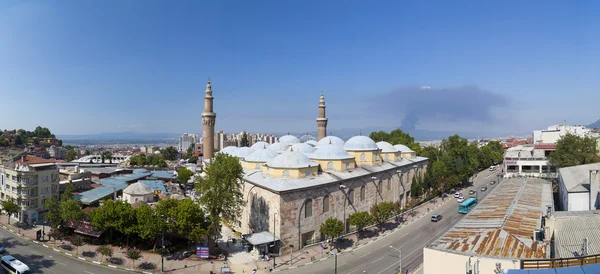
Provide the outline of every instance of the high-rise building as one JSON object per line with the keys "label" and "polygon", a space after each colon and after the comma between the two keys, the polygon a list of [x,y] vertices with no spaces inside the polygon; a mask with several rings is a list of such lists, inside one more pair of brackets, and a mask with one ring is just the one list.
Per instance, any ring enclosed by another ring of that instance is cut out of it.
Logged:
{"label": "high-rise building", "polygon": [[198,140],[198,138],[196,134],[192,134],[184,133],[179,139],[178,150],[179,152],[183,152],[187,151],[192,144],[195,144]]}
{"label": "high-rise building", "polygon": [[326,117],[324,94],[321,94],[319,104],[318,118],[316,119],[318,127],[318,140],[320,140],[325,137],[326,137],[326,129],[328,120]]}
{"label": "high-rise building", "polygon": [[214,157],[215,143],[214,137],[214,133],[216,118],[216,114],[213,110],[213,100],[211,83],[209,77],[205,92],[204,103],[204,112],[202,113],[203,133],[203,159],[210,159]]}

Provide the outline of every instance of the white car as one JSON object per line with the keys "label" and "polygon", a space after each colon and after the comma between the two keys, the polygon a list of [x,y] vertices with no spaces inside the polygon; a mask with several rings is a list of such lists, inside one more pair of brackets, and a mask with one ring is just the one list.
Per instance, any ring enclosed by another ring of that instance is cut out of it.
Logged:
{"label": "white car", "polygon": [[460,197],[457,199],[457,203],[461,203],[465,200],[464,197]]}
{"label": "white car", "polygon": [[455,192],[454,197],[457,198],[461,197],[462,195],[463,194],[459,192]]}

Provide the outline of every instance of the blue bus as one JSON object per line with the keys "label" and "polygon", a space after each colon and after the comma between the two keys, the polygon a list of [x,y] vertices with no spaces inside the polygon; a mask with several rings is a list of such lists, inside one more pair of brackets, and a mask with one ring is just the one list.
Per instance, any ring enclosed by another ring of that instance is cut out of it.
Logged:
{"label": "blue bus", "polygon": [[469,212],[471,209],[477,205],[477,198],[475,197],[471,197],[459,204],[458,208],[458,212],[461,213],[465,214]]}

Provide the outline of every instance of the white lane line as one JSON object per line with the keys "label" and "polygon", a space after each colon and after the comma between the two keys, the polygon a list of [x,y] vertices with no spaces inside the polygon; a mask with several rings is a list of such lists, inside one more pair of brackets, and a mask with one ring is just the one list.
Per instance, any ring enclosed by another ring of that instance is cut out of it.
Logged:
{"label": "white lane line", "polygon": [[365,254],[358,257],[359,259],[364,257],[372,253],[373,252],[369,252]]}
{"label": "white lane line", "polygon": [[60,262],[57,261],[55,262],[64,266],[69,266],[67,264]]}
{"label": "white lane line", "polygon": [[29,250],[29,252],[35,255],[41,255],[39,253],[32,250]]}
{"label": "white lane line", "polygon": [[349,274],[360,270],[358,269],[354,269],[356,270],[353,270],[347,273]]}
{"label": "white lane line", "polygon": [[372,262],[373,263],[375,263],[385,258],[383,257],[380,258]]}
{"label": "white lane line", "polygon": [[83,272],[90,274],[95,274],[93,272],[85,271]]}
{"label": "white lane line", "polygon": [[55,271],[48,268],[44,268],[45,270],[55,273],[59,273]]}
{"label": "white lane line", "polygon": [[425,224],[421,224],[416,228],[419,228],[423,226]]}

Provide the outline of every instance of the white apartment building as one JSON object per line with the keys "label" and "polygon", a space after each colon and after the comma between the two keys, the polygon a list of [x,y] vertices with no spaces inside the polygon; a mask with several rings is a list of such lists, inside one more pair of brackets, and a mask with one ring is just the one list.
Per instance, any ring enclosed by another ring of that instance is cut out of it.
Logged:
{"label": "white apartment building", "polygon": [[548,156],[556,147],[555,145],[535,145],[529,144],[527,145],[520,145],[507,149],[505,152],[503,164],[503,172],[505,178],[526,176],[524,177],[556,178],[557,176],[556,167],[550,164]]}
{"label": "white apartment building", "polygon": [[47,149],[48,152],[50,157],[56,159],[65,159],[67,150],[64,148],[53,145]]}
{"label": "white apartment building", "polygon": [[579,136],[588,136],[592,130],[583,125],[572,125],[574,126],[566,125],[566,120],[564,125],[554,125],[550,126],[545,129],[541,130],[533,130],[533,144],[555,144],[563,136],[567,134],[571,134]]}
{"label": "white apartment building", "polygon": [[198,137],[196,134],[192,134],[184,133],[181,137],[180,135],[178,146],[178,150],[179,152],[183,152],[187,151],[189,147],[196,143],[198,141]]}
{"label": "white apartment building", "polygon": [[12,217],[22,222],[31,224],[38,223],[42,223],[44,219],[44,214],[47,210],[44,205],[46,200],[54,196],[57,200],[59,196],[59,169],[52,159],[50,160],[28,155],[24,155],[19,159],[3,164],[0,171],[0,199],[3,200],[11,199],[17,203],[20,203],[21,210],[17,215]]}

